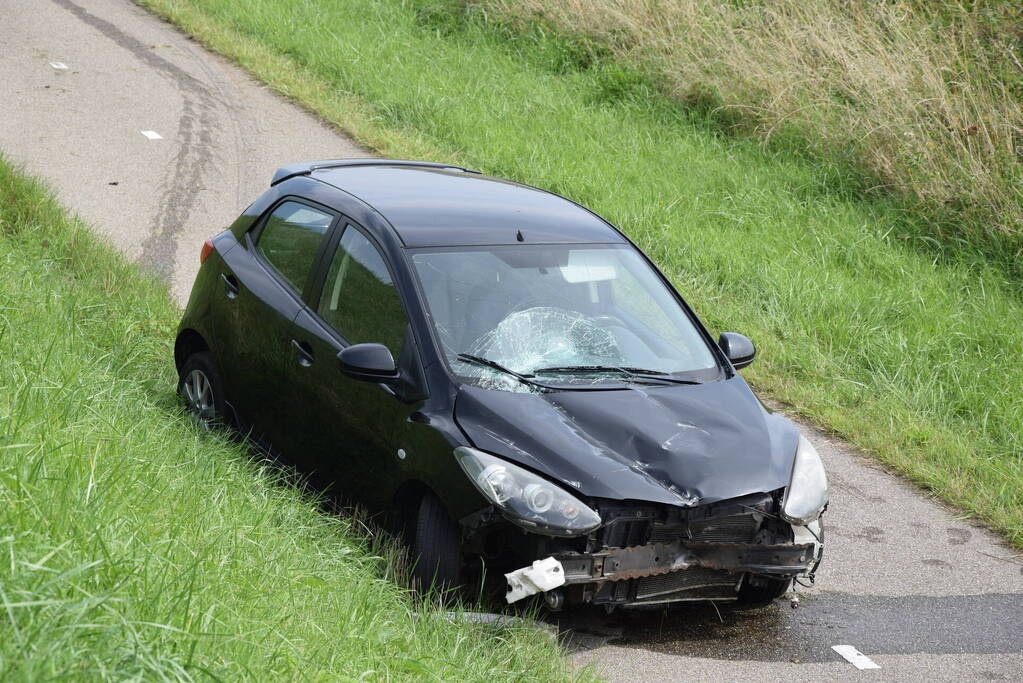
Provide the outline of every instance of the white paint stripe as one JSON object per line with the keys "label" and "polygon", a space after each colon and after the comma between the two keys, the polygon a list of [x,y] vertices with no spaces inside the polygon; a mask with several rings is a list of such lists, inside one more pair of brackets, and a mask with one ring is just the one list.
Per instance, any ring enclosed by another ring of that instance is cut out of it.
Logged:
{"label": "white paint stripe", "polygon": [[859,670],[874,669],[878,669],[881,667],[851,645],[835,645],[831,648]]}
{"label": "white paint stripe", "polygon": [[64,70],[68,68],[67,65],[61,62],[50,62],[50,66],[54,69],[60,70]]}
{"label": "white paint stripe", "polygon": [[151,130],[140,130],[140,133],[148,139],[151,140],[157,140],[162,139],[162,136],[156,132]]}

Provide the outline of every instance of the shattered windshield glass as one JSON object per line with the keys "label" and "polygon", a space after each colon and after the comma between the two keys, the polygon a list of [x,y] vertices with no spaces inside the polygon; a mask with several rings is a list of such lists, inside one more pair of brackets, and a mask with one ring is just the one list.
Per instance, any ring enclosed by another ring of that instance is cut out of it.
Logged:
{"label": "shattered windshield glass", "polygon": [[630,245],[512,245],[418,250],[412,255],[435,329],[451,369],[460,377],[485,388],[509,391],[536,391],[548,387],[569,388],[597,384],[668,380],[680,376],[704,380],[716,377],[719,369],[710,350],[674,297],[639,254]]}

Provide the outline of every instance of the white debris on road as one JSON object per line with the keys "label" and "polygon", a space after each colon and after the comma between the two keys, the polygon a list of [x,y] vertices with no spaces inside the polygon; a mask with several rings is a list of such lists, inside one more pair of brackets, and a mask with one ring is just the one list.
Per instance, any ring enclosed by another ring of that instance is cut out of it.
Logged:
{"label": "white debris on road", "polygon": [[510,604],[530,595],[551,590],[564,584],[565,580],[564,571],[560,561],[551,556],[545,559],[534,561],[531,566],[519,569],[505,575],[509,585],[509,589],[506,595],[506,600]]}
{"label": "white debris on road", "polygon": [[140,130],[140,133],[148,139],[151,140],[158,140],[163,139],[161,135],[155,131],[149,130]]}
{"label": "white debris on road", "polygon": [[881,667],[868,657],[859,651],[853,645],[833,645],[832,649],[860,670],[873,669],[878,669]]}
{"label": "white debris on road", "polygon": [[65,70],[68,68],[67,65],[61,62],[50,62],[50,66],[54,69],[59,70]]}

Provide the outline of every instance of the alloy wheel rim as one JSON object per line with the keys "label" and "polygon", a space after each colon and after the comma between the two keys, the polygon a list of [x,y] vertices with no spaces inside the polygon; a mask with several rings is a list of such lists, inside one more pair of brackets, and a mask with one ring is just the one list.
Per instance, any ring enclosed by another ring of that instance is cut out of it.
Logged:
{"label": "alloy wheel rim", "polygon": [[192,369],[182,382],[182,387],[188,412],[194,421],[206,428],[210,427],[216,416],[213,389],[208,377],[199,369]]}

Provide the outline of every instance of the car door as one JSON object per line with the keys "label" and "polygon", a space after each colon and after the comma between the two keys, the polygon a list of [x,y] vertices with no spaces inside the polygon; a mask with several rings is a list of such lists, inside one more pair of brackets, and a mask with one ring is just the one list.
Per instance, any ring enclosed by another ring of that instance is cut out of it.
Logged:
{"label": "car door", "polygon": [[[316,484],[333,486],[374,506],[387,504],[386,496],[399,476],[401,455],[398,451],[411,414],[421,405],[422,373],[409,322],[386,259],[366,233],[350,223],[332,241],[321,267],[325,273],[322,284],[309,300],[309,306],[295,319],[295,339],[311,348],[314,361],[293,371],[293,386],[301,396],[306,427],[300,431],[302,456],[308,472]],[[376,342],[387,346],[405,377],[412,378],[403,389],[353,379],[342,373],[337,354],[349,344]]]}
{"label": "car door", "polygon": [[290,410],[293,404],[285,389],[285,380],[298,349],[292,344],[291,323],[303,308],[302,295],[312,279],[337,214],[321,206],[289,196],[276,203],[245,237],[241,248],[231,249],[224,259],[228,269],[224,274],[225,319],[218,332],[219,354],[231,402],[243,424],[257,440],[275,445],[284,440],[291,419]]}

